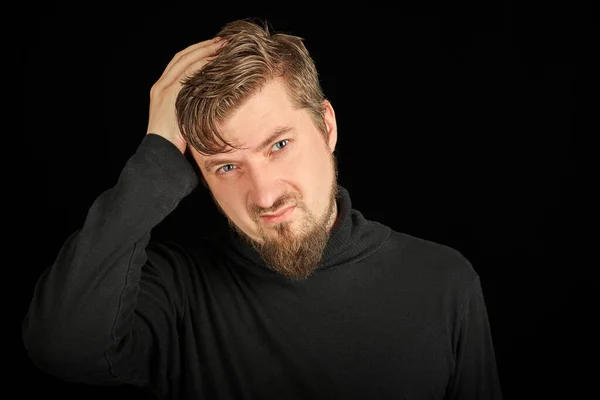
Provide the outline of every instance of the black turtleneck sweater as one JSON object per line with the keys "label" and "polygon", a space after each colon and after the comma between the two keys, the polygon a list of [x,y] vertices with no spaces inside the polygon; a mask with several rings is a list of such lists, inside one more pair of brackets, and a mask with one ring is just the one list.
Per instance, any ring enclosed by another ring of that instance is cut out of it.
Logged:
{"label": "black turtleneck sweater", "polygon": [[95,199],[81,228],[67,239],[53,264],[40,277],[23,324],[23,341],[35,366],[63,380],[96,385],[130,384],[148,389],[165,399],[501,399],[501,394],[487,312],[478,275],[462,254],[448,247],[394,231],[378,222],[366,220],[351,204],[349,194],[343,187],[337,200],[339,214],[318,271],[303,282],[291,282],[266,267],[257,253],[232,233],[210,236],[191,247],[151,241],[151,231],[199,184],[195,169],[174,145],[157,135],[147,135],[125,166],[116,184]]}

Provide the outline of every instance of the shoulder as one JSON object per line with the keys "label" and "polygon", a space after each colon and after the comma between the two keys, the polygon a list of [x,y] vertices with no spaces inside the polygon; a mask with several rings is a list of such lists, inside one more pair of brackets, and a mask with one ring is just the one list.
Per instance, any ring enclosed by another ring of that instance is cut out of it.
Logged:
{"label": "shoulder", "polygon": [[446,244],[401,232],[391,230],[390,236],[386,244],[387,250],[396,255],[397,267],[401,270],[431,283],[438,283],[444,286],[452,285],[460,286],[464,289],[472,284],[478,277],[476,270],[468,258],[459,250]]}

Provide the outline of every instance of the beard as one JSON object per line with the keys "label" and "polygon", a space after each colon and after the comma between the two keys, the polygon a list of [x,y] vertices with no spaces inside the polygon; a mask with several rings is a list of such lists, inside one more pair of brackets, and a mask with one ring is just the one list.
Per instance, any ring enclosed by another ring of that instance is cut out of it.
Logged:
{"label": "beard", "polygon": [[296,206],[296,210],[302,213],[301,219],[297,221],[286,221],[270,226],[265,226],[258,222],[258,234],[260,241],[253,239],[244,232],[222,211],[232,229],[247,243],[259,253],[268,268],[293,281],[302,281],[309,277],[318,267],[329,239],[329,231],[334,222],[337,209],[336,199],[339,189],[337,182],[337,160],[332,156],[332,161],[334,172],[334,178],[331,183],[328,198],[328,206],[322,216],[317,216],[311,212],[302,200],[299,194],[293,193],[287,193],[279,197],[268,210],[254,205],[249,210],[251,217],[256,221],[260,221],[260,216],[268,212],[277,211],[292,205]]}
{"label": "beard", "polygon": [[298,199],[290,204],[289,199],[297,196],[287,194],[282,196],[277,200],[272,208],[277,209],[282,208],[278,204],[286,206],[293,205],[304,214],[301,220],[297,222],[298,228],[294,229],[294,221],[286,221],[271,227],[266,227],[259,225],[258,234],[261,239],[260,242],[251,238],[230,221],[230,224],[237,233],[259,253],[267,266],[272,270],[291,280],[298,281],[305,280],[316,270],[319,265],[329,238],[329,228],[332,223],[332,218],[336,210],[337,185],[332,185],[329,198],[329,203],[324,215],[318,218]]}

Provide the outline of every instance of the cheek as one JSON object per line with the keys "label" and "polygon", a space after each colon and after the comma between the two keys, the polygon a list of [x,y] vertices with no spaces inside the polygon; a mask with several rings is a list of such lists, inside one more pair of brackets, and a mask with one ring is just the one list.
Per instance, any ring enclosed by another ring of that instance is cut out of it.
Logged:
{"label": "cheek", "polygon": [[314,207],[323,202],[322,198],[327,196],[329,192],[333,175],[333,165],[331,161],[331,155],[326,149],[310,152],[310,157],[303,157],[302,167],[297,172],[299,181],[303,187],[303,191],[307,201]]}
{"label": "cheek", "polygon": [[217,185],[211,185],[213,195],[217,203],[229,218],[235,221],[239,221],[240,215],[244,214],[246,209],[243,201],[242,194],[234,188],[224,187]]}

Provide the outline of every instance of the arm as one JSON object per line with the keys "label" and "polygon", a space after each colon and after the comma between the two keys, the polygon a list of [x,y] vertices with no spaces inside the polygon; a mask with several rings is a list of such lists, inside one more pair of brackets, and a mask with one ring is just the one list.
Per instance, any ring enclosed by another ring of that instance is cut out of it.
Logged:
{"label": "arm", "polygon": [[453,341],[453,345],[455,357],[455,370],[447,391],[447,398],[454,400],[502,400],[502,394],[498,376],[494,349],[488,317],[479,277],[476,277],[471,283],[464,301]]}
{"label": "arm", "polygon": [[202,68],[223,44],[213,39],[195,44],[176,54],[152,89],[150,95],[150,111],[147,135],[123,169],[116,184],[97,198],[91,206],[82,227],[66,240],[52,266],[45,270],[38,280],[28,312],[23,320],[22,335],[25,346],[34,364],[48,373],[68,381],[102,385],[125,383],[160,386],[160,380],[177,373],[178,364],[166,353],[178,350],[167,347],[166,343],[177,343],[177,325],[184,303],[180,272],[182,259],[163,246],[149,244],[151,230],[176,208],[182,198],[191,192],[198,183],[198,175],[185,157],[186,143],[179,132],[175,111],[175,100],[180,90],[183,77]]}
{"label": "arm", "polygon": [[[152,353],[166,351],[154,337],[171,336],[183,303],[180,287],[174,267],[163,267],[168,259],[157,251],[146,252],[151,229],[172,211],[183,197],[190,193],[197,183],[197,177],[191,165],[173,145],[158,135],[147,135],[136,152],[128,161],[115,186],[101,194],[91,206],[82,228],[69,237],[60,251],[53,265],[44,272],[37,282],[28,313],[23,322],[23,341],[34,364],[48,373],[69,381],[99,384],[131,379],[147,382],[151,373],[147,368]],[[125,353],[140,368],[138,376],[122,377],[110,362],[123,359]]]}

